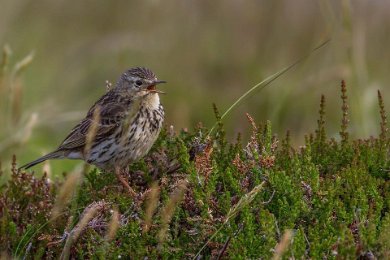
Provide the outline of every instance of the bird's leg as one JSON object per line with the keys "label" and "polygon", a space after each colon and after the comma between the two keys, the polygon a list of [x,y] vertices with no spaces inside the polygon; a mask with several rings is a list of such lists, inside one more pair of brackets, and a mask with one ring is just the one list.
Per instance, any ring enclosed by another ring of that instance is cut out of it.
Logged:
{"label": "bird's leg", "polygon": [[[122,170],[118,167],[115,168],[115,173],[118,179],[129,193],[133,198],[136,198],[137,194],[136,193],[130,186],[128,183],[123,177],[121,173]],[[126,170],[125,171],[126,173]]]}

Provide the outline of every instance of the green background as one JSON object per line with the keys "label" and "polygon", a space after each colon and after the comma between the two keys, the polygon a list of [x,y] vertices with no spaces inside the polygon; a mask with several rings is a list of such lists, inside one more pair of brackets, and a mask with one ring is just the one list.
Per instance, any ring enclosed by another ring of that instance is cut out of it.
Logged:
{"label": "green background", "polygon": [[[340,109],[339,87],[341,79],[346,80],[351,107],[350,112],[350,132],[353,137],[366,138],[379,132],[376,90],[381,90],[386,101],[389,96],[390,30],[390,3],[386,1],[319,1],[305,0],[283,1],[236,1],[232,0],[194,1],[160,1],[156,0],[136,1],[57,1],[1,0],[0,5],[0,45],[8,44],[12,50],[10,67],[34,50],[33,61],[16,80],[21,87],[19,98],[21,114],[19,124],[13,125],[3,118],[3,127],[0,131],[0,159],[7,167],[12,154],[16,154],[20,163],[29,161],[57,147],[69,131],[83,116],[96,99],[105,92],[105,80],[115,83],[120,74],[131,66],[149,66],[160,78],[169,82],[163,88],[168,94],[162,97],[166,112],[166,125],[173,125],[177,131],[182,128],[191,129],[200,121],[209,128],[215,121],[211,107],[214,101],[222,112],[248,89],[268,76],[290,64],[326,39],[331,39],[330,44],[293,69],[239,107],[225,121],[228,137],[232,139],[240,131],[247,137],[249,131],[245,113],[249,113],[259,122],[271,120],[274,132],[280,136],[290,129],[294,146],[302,145],[304,134],[315,130],[320,95],[325,94],[327,101],[327,129],[328,135],[337,137],[341,118]],[[2,146],[21,126],[25,125],[31,113],[37,113],[38,118],[28,138],[19,138],[20,145]],[[67,162],[53,162],[53,167],[73,168],[76,164]],[[3,103],[7,98],[9,85],[4,84],[0,91]],[[4,106],[0,106],[2,116],[8,113]]]}

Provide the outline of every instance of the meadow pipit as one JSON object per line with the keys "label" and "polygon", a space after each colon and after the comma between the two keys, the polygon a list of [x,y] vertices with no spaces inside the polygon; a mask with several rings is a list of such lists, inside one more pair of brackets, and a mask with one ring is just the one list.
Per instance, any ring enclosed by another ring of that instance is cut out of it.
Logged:
{"label": "meadow pipit", "polygon": [[149,69],[141,67],[136,67],[128,70],[121,75],[115,87],[110,90],[104,95],[91,107],[86,116],[79,124],[74,127],[70,133],[56,150],[48,154],[20,167],[26,169],[44,161],[50,159],[80,159],[107,171],[116,171],[126,169],[130,163],[136,161],[146,155],[156,140],[162,127],[164,116],[164,110],[160,102],[159,93],[164,93],[156,89],[157,84],[165,83],[165,81],[158,80],[155,74]]}

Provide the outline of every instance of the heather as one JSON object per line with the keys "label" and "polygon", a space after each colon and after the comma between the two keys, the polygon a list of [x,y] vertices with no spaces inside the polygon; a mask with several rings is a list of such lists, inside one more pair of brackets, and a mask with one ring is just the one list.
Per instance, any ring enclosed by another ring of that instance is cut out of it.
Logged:
{"label": "heather", "polygon": [[218,110],[213,107],[218,126],[211,132],[200,124],[193,130],[177,130],[173,127],[167,127],[161,134],[148,156],[131,166],[127,179],[137,195],[133,197],[124,190],[112,173],[108,173],[86,166],[64,174],[63,178],[49,179],[44,172],[36,171],[32,173],[17,170],[18,161],[14,157],[9,179],[1,186],[0,205],[0,251],[6,256],[33,258],[116,258],[120,257],[149,258],[299,258],[388,258],[390,251],[390,237],[389,140],[384,99],[378,91],[378,123],[381,130],[378,134],[367,139],[352,139],[349,135],[348,100],[346,83],[341,83],[341,123],[338,137],[329,137],[326,128],[326,97],[322,96],[320,102],[317,129],[305,136],[305,142],[299,147],[292,146],[288,130],[285,136],[279,137],[273,134],[271,121],[257,122],[247,113],[247,128],[250,134],[249,140],[243,141],[239,134],[235,140],[228,140]]}

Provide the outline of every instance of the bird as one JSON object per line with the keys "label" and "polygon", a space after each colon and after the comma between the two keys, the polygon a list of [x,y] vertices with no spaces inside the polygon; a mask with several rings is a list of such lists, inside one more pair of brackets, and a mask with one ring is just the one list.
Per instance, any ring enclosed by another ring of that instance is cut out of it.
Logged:
{"label": "bird", "polygon": [[70,132],[57,149],[39,158],[20,167],[19,169],[27,169],[50,159],[80,159],[105,171],[114,171],[121,182],[129,189],[120,173],[124,171],[130,164],[139,160],[147,154],[157,139],[163,126],[164,116],[164,109],[160,101],[159,95],[164,93],[155,87],[167,81],[158,80],[155,74],[149,69],[145,67],[135,67],[127,70],[120,76],[115,86],[98,99],[85,116]]}

